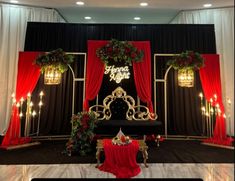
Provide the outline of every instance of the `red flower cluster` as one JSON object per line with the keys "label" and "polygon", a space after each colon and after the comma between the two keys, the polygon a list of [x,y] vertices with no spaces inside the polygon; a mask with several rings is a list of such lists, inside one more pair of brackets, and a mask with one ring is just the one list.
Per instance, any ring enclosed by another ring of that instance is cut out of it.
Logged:
{"label": "red flower cluster", "polygon": [[98,49],[97,49],[96,53],[98,58],[100,58],[105,64],[109,65],[113,65],[115,61],[116,62],[120,62],[126,65],[132,65],[131,62],[133,61],[138,62],[142,61],[144,54],[142,50],[139,50],[130,43],[126,41],[120,41],[113,39],[111,41],[104,46]]}
{"label": "red flower cluster", "polygon": [[71,137],[66,145],[66,151],[70,156],[72,152],[79,152],[80,155],[84,155],[91,151],[91,142],[94,136],[94,128],[96,127],[97,121],[95,114],[91,111],[92,112],[80,112],[75,115],[72,116],[72,121],[71,119],[72,126]]}
{"label": "red flower cluster", "polygon": [[184,51],[186,52],[182,52],[179,56],[174,57],[174,59],[173,59],[168,62],[168,65],[171,65],[174,69],[189,68],[194,70],[198,70],[199,69],[203,66],[204,66],[204,60],[199,53],[191,51]]}
{"label": "red flower cluster", "polygon": [[89,123],[88,122],[90,118],[89,115],[85,114],[82,116],[81,123],[82,127],[84,130],[88,128],[89,128]]}

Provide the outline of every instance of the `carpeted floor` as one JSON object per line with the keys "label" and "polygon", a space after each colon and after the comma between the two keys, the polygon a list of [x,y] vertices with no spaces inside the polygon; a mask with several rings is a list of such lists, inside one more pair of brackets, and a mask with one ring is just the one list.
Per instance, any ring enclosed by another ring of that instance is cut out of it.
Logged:
{"label": "carpeted floor", "polygon": [[[190,140],[186,141],[172,140],[166,140],[162,142],[158,148],[154,142],[148,142],[149,149],[148,151],[149,157],[148,162],[151,163],[234,163],[234,150],[232,150],[221,148],[203,145],[198,141],[194,141]],[[95,154],[95,142],[93,145],[93,151],[90,155],[81,157],[82,156],[69,156],[62,154],[65,148],[66,141],[41,141],[40,145],[33,146],[31,147],[8,151],[4,150],[0,150],[0,164],[51,164],[74,163],[96,163]],[[138,162],[142,162],[142,155],[138,152],[137,159]],[[104,154],[101,155],[101,161],[105,160],[104,159]]]}

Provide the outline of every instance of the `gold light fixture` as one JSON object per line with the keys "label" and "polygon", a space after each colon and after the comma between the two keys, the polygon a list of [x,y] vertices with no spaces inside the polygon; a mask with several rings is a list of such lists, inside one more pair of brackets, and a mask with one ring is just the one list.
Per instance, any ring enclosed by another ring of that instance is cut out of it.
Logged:
{"label": "gold light fixture", "polygon": [[194,71],[192,69],[184,68],[183,69],[179,69],[178,72],[178,85],[182,87],[193,87],[194,85]]}
{"label": "gold light fixture", "polygon": [[59,70],[59,68],[51,66],[49,66],[45,68],[44,77],[44,84],[51,85],[56,85],[61,83],[61,80],[62,74]]}

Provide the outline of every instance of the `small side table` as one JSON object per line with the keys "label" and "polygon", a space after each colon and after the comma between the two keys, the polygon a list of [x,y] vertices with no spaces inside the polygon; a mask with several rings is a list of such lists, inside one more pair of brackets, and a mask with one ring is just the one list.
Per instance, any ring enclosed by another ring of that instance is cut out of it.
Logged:
{"label": "small side table", "polygon": [[[147,162],[148,157],[148,153],[147,151],[148,147],[145,142],[144,140],[137,140],[139,144],[139,151],[143,152],[142,153],[143,159],[144,159],[144,163],[145,167],[148,167]],[[97,163],[96,167],[99,167],[100,163],[100,155],[103,150],[104,152],[103,141],[102,139],[98,139],[97,141],[96,150],[96,155]]]}

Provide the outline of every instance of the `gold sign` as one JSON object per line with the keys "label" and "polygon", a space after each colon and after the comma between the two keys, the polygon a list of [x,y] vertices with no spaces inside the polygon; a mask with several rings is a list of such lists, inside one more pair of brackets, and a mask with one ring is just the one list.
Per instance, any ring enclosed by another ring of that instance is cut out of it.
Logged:
{"label": "gold sign", "polygon": [[110,81],[114,80],[116,83],[120,83],[123,79],[129,79],[130,77],[129,67],[127,66],[123,67],[107,66],[106,65],[104,74],[110,74]]}

